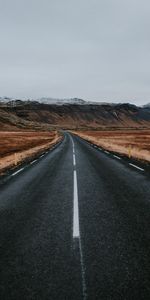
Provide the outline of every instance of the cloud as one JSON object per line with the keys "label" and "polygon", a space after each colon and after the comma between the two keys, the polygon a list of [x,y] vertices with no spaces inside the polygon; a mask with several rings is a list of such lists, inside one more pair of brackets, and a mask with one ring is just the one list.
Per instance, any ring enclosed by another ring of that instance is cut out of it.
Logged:
{"label": "cloud", "polygon": [[150,46],[149,35],[150,21],[149,17],[150,9],[150,3],[146,0],[121,0],[62,0],[25,0],[6,0],[0,2],[0,34],[1,38],[0,57],[0,64],[1,68],[0,77],[0,91],[1,95],[21,97],[38,97],[42,96],[63,97],[73,97],[77,96],[89,100],[106,101],[129,101],[139,104],[149,101],[150,89],[149,79],[150,77]]}

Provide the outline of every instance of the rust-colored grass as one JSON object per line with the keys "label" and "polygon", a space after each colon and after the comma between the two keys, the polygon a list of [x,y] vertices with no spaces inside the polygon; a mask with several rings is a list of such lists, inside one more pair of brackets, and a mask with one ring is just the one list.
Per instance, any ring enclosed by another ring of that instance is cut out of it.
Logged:
{"label": "rust-colored grass", "polygon": [[61,138],[57,131],[45,132],[38,132],[34,131],[28,132],[7,132],[1,131],[0,134],[0,173],[1,173],[10,168],[15,166],[16,165],[21,163],[27,159],[31,159],[38,154],[43,152],[44,150],[49,148],[54,144]]}
{"label": "rust-colored grass", "polygon": [[56,132],[10,132],[6,132],[2,131],[4,132],[0,132],[0,157],[3,157],[7,155],[11,154],[15,152],[18,152],[30,149],[37,146],[43,145],[53,140],[56,134]]}
{"label": "rust-colored grass", "polygon": [[138,159],[150,162],[150,130],[114,130],[94,131],[90,130],[92,131],[79,131],[73,132],[88,140],[108,150],[116,152]]}

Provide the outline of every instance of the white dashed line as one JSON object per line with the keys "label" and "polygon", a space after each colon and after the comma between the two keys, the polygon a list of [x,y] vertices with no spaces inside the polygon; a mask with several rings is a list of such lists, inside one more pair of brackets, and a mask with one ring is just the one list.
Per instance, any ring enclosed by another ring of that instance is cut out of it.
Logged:
{"label": "white dashed line", "polygon": [[12,174],[11,176],[15,176],[16,175],[23,170],[25,169],[23,168],[21,168],[21,169]]}
{"label": "white dashed line", "polygon": [[[79,222],[79,214],[78,199],[78,195],[77,178],[77,174],[76,169],[74,169],[73,174],[73,238],[78,238],[80,237]],[[71,136],[73,148],[73,165],[75,168],[76,164],[75,151],[74,147],[74,143],[72,138]]]}
{"label": "white dashed line", "polygon": [[142,171],[146,171],[144,169],[137,166],[131,163],[128,164],[131,165],[133,167]]}
{"label": "white dashed line", "polygon": [[73,165],[76,166],[76,162],[75,153],[73,153]]}
{"label": "white dashed line", "polygon": [[114,157],[120,160],[122,159],[118,156],[114,155],[113,155]]}
{"label": "white dashed line", "polygon": [[30,164],[34,164],[37,160],[38,159],[35,160],[30,163]]}
{"label": "white dashed line", "polygon": [[78,238],[80,237],[79,224],[79,215],[78,200],[78,194],[77,179],[77,174],[75,169],[74,172],[74,187],[73,196],[74,200],[73,213],[73,238]]}
{"label": "white dashed line", "polygon": [[107,154],[111,154],[109,152],[105,150],[104,152]]}
{"label": "white dashed line", "polygon": [[[82,246],[80,234],[79,218],[79,214],[78,195],[78,189],[77,176],[77,172],[75,168],[74,168],[73,173],[73,239],[78,239],[79,243],[80,259],[81,270],[82,278],[82,286],[83,300],[86,300],[87,298],[87,291],[85,277],[85,270],[83,258]],[[75,151],[74,142],[72,138],[71,136],[71,138],[73,149],[73,165],[74,167],[76,166]]]}

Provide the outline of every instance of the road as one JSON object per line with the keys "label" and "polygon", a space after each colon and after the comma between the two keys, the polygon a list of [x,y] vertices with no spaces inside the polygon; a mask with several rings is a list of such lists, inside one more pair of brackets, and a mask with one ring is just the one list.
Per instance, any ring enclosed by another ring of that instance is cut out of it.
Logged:
{"label": "road", "polygon": [[7,181],[0,186],[0,299],[5,300],[29,299],[36,300],[80,300],[123,299],[142,300],[150,299],[150,191],[149,176],[144,170],[136,168],[125,161],[116,157],[111,154],[95,148],[79,138],[66,133],[63,142],[57,147],[36,160],[8,176]]}

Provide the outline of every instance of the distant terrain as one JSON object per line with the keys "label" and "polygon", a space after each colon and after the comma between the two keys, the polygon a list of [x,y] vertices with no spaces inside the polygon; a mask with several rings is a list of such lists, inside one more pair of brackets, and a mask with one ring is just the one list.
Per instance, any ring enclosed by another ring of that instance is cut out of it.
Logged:
{"label": "distant terrain", "polygon": [[[8,168],[16,165],[29,158],[32,158],[58,141],[61,137],[60,130],[72,130],[82,137],[98,144],[107,149],[128,155],[130,146],[131,154],[134,158],[150,161],[150,104],[140,107],[128,103],[122,104],[88,102],[78,98],[68,99],[64,99],[42,98],[38,100],[18,100],[5,97],[0,99],[0,157],[0,172]],[[17,152],[17,159],[13,156]]]}
{"label": "distant terrain", "polygon": [[139,107],[128,103],[122,104],[96,103],[87,102],[81,99],[62,100],[62,102],[57,100],[56,103],[47,100],[31,101],[12,100],[7,98],[8,99],[0,99],[0,126],[1,130],[27,130],[43,130],[59,128],[69,129],[88,128],[94,129],[101,128],[99,129],[112,128],[150,128],[150,105]]}

